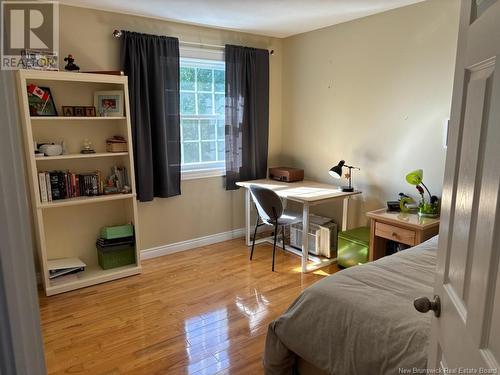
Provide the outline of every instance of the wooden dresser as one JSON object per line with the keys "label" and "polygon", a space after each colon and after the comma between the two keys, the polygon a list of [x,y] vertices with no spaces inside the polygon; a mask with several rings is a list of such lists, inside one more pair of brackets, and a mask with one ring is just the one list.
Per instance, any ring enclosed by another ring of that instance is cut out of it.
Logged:
{"label": "wooden dresser", "polygon": [[385,256],[387,241],[391,240],[411,246],[417,245],[438,234],[439,230],[439,218],[434,219],[430,218],[422,218],[415,214],[410,214],[398,212],[388,212],[385,208],[366,213],[371,220],[369,256],[369,262]]}

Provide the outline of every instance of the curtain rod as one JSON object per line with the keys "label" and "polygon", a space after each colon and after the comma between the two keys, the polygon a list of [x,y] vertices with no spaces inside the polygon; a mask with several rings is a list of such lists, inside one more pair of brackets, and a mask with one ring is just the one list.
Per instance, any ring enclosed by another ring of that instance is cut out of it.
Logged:
{"label": "curtain rod", "polygon": [[[219,49],[223,49],[226,47],[222,45],[209,44],[194,42],[179,41],[180,44],[186,45],[201,46],[215,48]],[[115,29],[112,34],[116,38],[120,38],[123,34],[121,30],[119,30]],[[272,55],[274,54],[274,50],[270,50],[270,54]]]}
{"label": "curtain rod", "polygon": [[[189,45],[193,45],[210,47],[214,48],[223,49],[226,47],[222,45],[209,44],[193,42],[179,41],[180,44]],[[116,38],[120,38],[123,34],[123,32],[119,30],[115,29],[112,34]]]}

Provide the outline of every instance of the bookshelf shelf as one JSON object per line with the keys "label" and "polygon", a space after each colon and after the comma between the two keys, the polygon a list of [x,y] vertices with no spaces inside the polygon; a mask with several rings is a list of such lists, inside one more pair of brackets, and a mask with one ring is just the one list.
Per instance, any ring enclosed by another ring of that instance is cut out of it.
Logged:
{"label": "bookshelf shelf", "polygon": [[56,201],[40,203],[38,207],[43,209],[50,208],[65,207],[85,204],[89,204],[110,201],[120,200],[125,199],[129,199],[135,197],[135,194],[130,193],[128,194],[113,194],[105,195],[90,197],[81,197],[66,199],[56,200]]}
{"label": "bookshelf shelf", "polygon": [[[135,232],[139,232],[134,166],[127,77],[101,74],[18,70],[17,74],[18,96],[21,114],[26,164],[30,188],[32,212],[36,233],[36,244],[45,294],[49,296],[141,273],[139,235],[135,239],[135,264],[104,271],[98,264],[98,257],[95,242],[102,227],[133,223]],[[30,116],[30,106],[27,90],[28,83],[49,88],[58,113],[62,113],[62,106],[77,103],[83,105],[92,105],[96,91],[122,91],[124,115],[119,117]],[[75,277],[49,281],[48,260],[77,257],[87,264],[86,268]],[[89,194],[93,189],[102,193],[104,184],[114,179],[122,185],[130,185],[131,193],[79,197],[49,201],[51,197]],[[55,142],[61,139],[65,141],[70,154],[47,157],[35,157],[35,142]],[[115,135],[119,135],[126,139],[128,152],[105,152],[105,140]],[[96,146],[98,153],[90,154],[78,154],[83,139],[88,139]],[[111,175],[103,175],[95,171],[111,171]]]}
{"label": "bookshelf shelf", "polygon": [[97,284],[98,283],[102,283],[137,274],[141,272],[141,267],[137,265],[130,265],[108,270],[103,270],[97,265],[95,265],[86,267],[86,270],[78,274],[76,279],[70,281],[59,283],[56,278],[55,281],[49,281],[49,286],[45,289],[48,296],[57,294]]}
{"label": "bookshelf shelf", "polygon": [[72,117],[64,116],[33,116],[29,118],[33,122],[41,122],[64,121],[106,121],[121,120],[125,120],[126,118],[125,116],[107,117],[82,117],[70,116]]}
{"label": "bookshelf shelf", "polygon": [[37,162],[40,161],[59,160],[82,159],[90,159],[95,158],[112,157],[127,156],[130,154],[127,152],[104,152],[106,153],[83,154],[72,154],[52,156],[37,157],[35,158]]}

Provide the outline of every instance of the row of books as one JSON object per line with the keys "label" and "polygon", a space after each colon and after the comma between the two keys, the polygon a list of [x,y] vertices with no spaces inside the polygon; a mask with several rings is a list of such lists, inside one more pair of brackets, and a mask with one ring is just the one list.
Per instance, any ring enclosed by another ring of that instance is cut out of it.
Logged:
{"label": "row of books", "polygon": [[93,173],[79,174],[72,173],[68,171],[51,171],[49,172],[41,172],[38,174],[39,180],[40,196],[42,202],[51,202],[49,201],[85,196],[95,196],[103,194],[103,180],[100,172],[98,171]]}
{"label": "row of books", "polygon": [[120,167],[114,166],[111,170],[111,175],[104,180],[101,172],[97,171],[89,173],[73,173],[69,171],[57,171],[39,172],[38,176],[39,180],[40,199],[42,203],[56,200],[65,199],[88,196],[88,197],[123,192],[123,187],[128,185],[128,176],[125,167]]}

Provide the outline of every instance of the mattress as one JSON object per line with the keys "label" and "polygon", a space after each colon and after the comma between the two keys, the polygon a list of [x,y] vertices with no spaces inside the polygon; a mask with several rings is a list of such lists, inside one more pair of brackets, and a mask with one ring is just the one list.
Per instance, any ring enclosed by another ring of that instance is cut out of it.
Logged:
{"label": "mattress", "polygon": [[431,314],[419,314],[413,307],[413,299],[423,296],[432,297],[436,263],[437,236],[419,245],[373,262],[340,271],[316,283],[304,291],[284,313],[269,325],[264,356],[265,373],[269,375],[294,374],[299,358],[327,374],[398,374],[403,369],[426,368],[426,353],[430,332]]}

